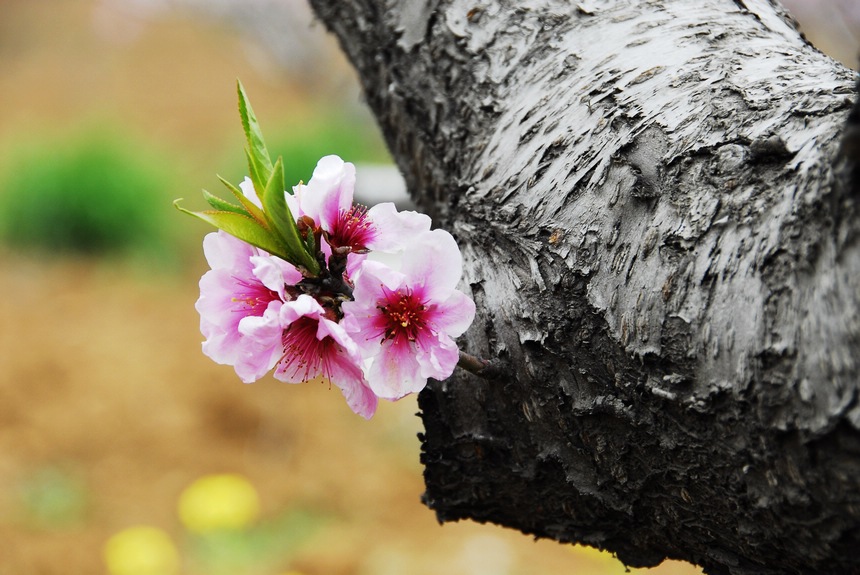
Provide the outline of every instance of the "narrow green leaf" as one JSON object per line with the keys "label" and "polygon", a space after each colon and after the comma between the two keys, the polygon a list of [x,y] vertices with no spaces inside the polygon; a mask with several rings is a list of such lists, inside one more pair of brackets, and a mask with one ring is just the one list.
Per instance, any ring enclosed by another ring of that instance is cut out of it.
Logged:
{"label": "narrow green leaf", "polygon": [[245,149],[245,153],[248,164],[248,171],[258,197],[262,197],[262,194],[265,190],[267,179],[262,179],[259,166],[255,164],[254,160],[247,146]]}
{"label": "narrow green leaf", "polygon": [[241,82],[237,80],[237,88],[239,104],[239,110],[248,148],[249,163],[252,164],[252,172],[256,173],[257,177],[254,181],[263,187],[270,177],[273,167],[260,127]]}
{"label": "narrow green leaf", "polygon": [[213,209],[220,211],[227,211],[248,216],[249,215],[245,209],[242,206],[233,204],[222,199],[212,194],[204,189],[203,192],[204,198]]}
{"label": "narrow green leaf", "polygon": [[300,236],[294,217],[286,203],[284,192],[284,177],[282,161],[279,157],[274,166],[266,187],[262,201],[265,209],[265,213],[271,228],[278,234],[290,253],[294,257],[287,259],[292,263],[305,267],[312,274],[319,273],[319,267],[313,254],[309,253],[305,243]]}
{"label": "narrow green leaf", "polygon": [[229,211],[208,210],[200,212],[196,212],[185,209],[177,203],[182,200],[176,200],[173,205],[181,211],[192,216],[196,217],[237,238],[277,256],[287,259],[283,247],[278,239],[274,237],[270,231],[266,229],[251,217]]}
{"label": "narrow green leaf", "polygon": [[265,227],[268,225],[262,210],[248,198],[244,194],[239,188],[220,176],[218,176],[219,180],[224,184],[239,201],[247,214],[252,217]]}
{"label": "narrow green leaf", "polygon": [[308,233],[305,239],[305,243],[306,251],[311,254],[315,254],[319,250],[319,246],[317,244],[316,239],[313,233]]}

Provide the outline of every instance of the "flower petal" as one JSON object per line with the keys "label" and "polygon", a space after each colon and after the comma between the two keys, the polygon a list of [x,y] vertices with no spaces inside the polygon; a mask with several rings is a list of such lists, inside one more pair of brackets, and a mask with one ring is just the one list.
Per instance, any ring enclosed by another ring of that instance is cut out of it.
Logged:
{"label": "flower petal", "polygon": [[422,370],[418,360],[414,346],[405,340],[387,340],[382,343],[378,354],[374,356],[367,371],[366,377],[373,392],[378,396],[385,399],[397,400],[411,393],[418,392],[426,386],[426,378],[422,374]]}
{"label": "flower petal", "polygon": [[415,238],[422,234],[430,231],[431,221],[430,216],[413,211],[398,211],[393,203],[387,202],[375,205],[367,211],[367,215],[377,230],[372,241],[367,243],[367,248],[375,251],[392,252],[406,249]]}
{"label": "flower petal", "polygon": [[309,216],[326,231],[331,231],[336,223],[341,212],[349,210],[352,206],[355,180],[355,168],[353,164],[345,162],[339,157],[331,154],[320,159],[310,180],[301,193],[301,208],[305,215]]}
{"label": "flower petal", "polygon": [[205,273],[200,280],[200,296],[194,305],[201,317],[201,331],[206,339],[203,345],[203,352],[215,361],[222,364],[235,365],[240,339],[238,325],[241,319],[250,315],[262,315],[269,303],[278,298],[278,294],[264,285],[254,274],[251,260],[255,258],[273,258],[253,247],[219,230],[204,237],[204,252],[213,269]]}
{"label": "flower petal", "polygon": [[306,215],[302,207],[302,201],[306,188],[304,184],[300,183],[293,187],[293,194],[285,193],[285,199],[287,206],[294,218],[298,221],[299,218]]}
{"label": "flower petal", "polygon": [[201,278],[200,283],[201,297],[195,302],[195,307],[200,315],[200,326],[201,332],[206,339],[202,345],[203,353],[219,364],[233,365],[236,358],[236,351],[239,339],[238,324],[243,315],[236,313],[236,303],[232,296],[234,292],[234,278],[225,270],[220,269],[207,271]]}
{"label": "flower petal", "polygon": [[237,374],[243,382],[248,383],[256,381],[261,378],[273,368],[282,354],[282,347],[281,340],[282,328],[279,321],[279,311],[283,304],[279,301],[272,301],[262,316],[247,316],[240,321],[238,330],[242,337],[237,348],[237,357],[234,367]]}
{"label": "flower petal", "polygon": [[263,255],[250,257],[250,261],[253,266],[252,271],[253,275],[268,289],[279,294],[283,300],[289,299],[285,296],[284,290],[286,285],[294,285],[300,282],[303,278],[300,272],[291,264],[275,256]]}
{"label": "flower petal", "polygon": [[240,189],[246,198],[247,198],[255,205],[259,208],[263,209],[262,203],[257,194],[252,181],[247,175],[239,185]]}
{"label": "flower petal", "polygon": [[438,337],[425,337],[416,339],[416,359],[421,368],[421,375],[425,380],[430,377],[440,380],[448,378],[453,372],[459,360],[459,350],[455,342],[444,334],[438,334]]}
{"label": "flower petal", "polygon": [[448,298],[460,281],[462,273],[462,257],[456,242],[448,232],[440,229],[436,229],[419,235],[414,241],[413,247],[408,250],[404,255],[401,271],[408,279],[410,286],[424,286],[424,297],[430,300],[444,300]]}
{"label": "flower petal", "polygon": [[203,240],[203,251],[211,269],[223,269],[246,273],[239,275],[250,275],[251,266],[249,262],[250,257],[259,253],[257,249],[250,245],[221,230],[206,235]]}
{"label": "flower petal", "polygon": [[347,403],[352,411],[366,419],[370,419],[377,409],[378,400],[376,395],[367,384],[362,371],[353,359],[347,357],[343,354],[338,353],[328,364],[328,375],[331,383],[340,389]]}
{"label": "flower petal", "polygon": [[474,301],[460,290],[454,290],[449,298],[445,301],[436,305],[429,310],[429,320],[439,332],[443,332],[453,338],[460,337],[473,322],[476,310]]}
{"label": "flower petal", "polygon": [[[429,377],[444,379],[451,375],[459,359],[459,351],[452,338],[464,333],[474,318],[475,305],[467,296],[451,287],[452,274],[444,275],[432,270],[424,272],[413,265],[411,270],[417,278],[398,272],[379,262],[364,261],[355,280],[354,301],[343,303],[344,318],[341,323],[353,338],[363,357],[370,361],[365,368],[366,376],[374,393],[386,399],[396,399],[421,390]],[[429,243],[421,246],[423,252],[433,255],[446,254],[447,247],[442,243],[442,249],[434,252]],[[440,277],[449,284],[440,287],[427,284]],[[424,240],[439,239],[444,243],[450,235],[430,235]],[[447,291],[443,300],[434,300],[432,296]]]}
{"label": "flower petal", "polygon": [[350,334],[361,351],[363,357],[369,357],[377,353],[379,344],[383,336],[384,328],[379,325],[381,318],[379,303],[385,299],[385,290],[395,291],[404,285],[405,276],[383,264],[372,260],[367,260],[362,262],[355,279],[355,285],[353,293],[354,300],[342,303],[342,309],[344,316],[340,323]]}
{"label": "flower petal", "polygon": [[[284,354],[275,373],[275,377],[282,381],[293,383],[308,381],[317,377],[323,377],[340,389],[351,409],[356,413],[368,419],[374,414],[378,400],[367,383],[359,364],[361,360],[356,344],[341,325],[324,317],[325,309],[310,296],[302,294],[295,300],[284,304],[280,310],[280,325],[284,328],[282,342]],[[298,330],[290,334],[291,329]]]}

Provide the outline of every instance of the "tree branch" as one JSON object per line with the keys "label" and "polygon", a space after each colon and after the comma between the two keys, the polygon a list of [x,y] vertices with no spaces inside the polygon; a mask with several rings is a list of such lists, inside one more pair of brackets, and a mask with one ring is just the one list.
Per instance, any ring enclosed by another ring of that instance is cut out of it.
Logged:
{"label": "tree branch", "polygon": [[836,573],[860,570],[860,405],[857,401],[860,340],[860,228],[849,170],[838,169],[838,149],[853,95],[853,74],[806,45],[780,7],[765,0],[683,0],[641,3],[602,1],[311,0],[320,18],[336,33],[361,78],[364,91],[417,203],[459,238],[479,316],[464,340],[469,353],[510,360],[511,369],[487,381],[463,372],[430,386],[419,397],[424,426],[425,501],[443,521],[467,518],[510,526],[534,535],[610,549],[631,566],[648,566],[670,556],[703,565],[709,573]]}

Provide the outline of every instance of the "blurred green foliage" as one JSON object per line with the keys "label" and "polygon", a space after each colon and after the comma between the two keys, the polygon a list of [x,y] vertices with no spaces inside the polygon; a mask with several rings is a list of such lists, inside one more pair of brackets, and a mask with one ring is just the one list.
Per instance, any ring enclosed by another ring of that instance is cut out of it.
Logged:
{"label": "blurred green foliage", "polygon": [[55,529],[77,525],[85,520],[90,495],[84,483],[79,477],[67,470],[57,467],[49,466],[36,470],[22,482],[18,492],[18,498],[23,521],[29,526],[45,529]]}
{"label": "blurred green foliage", "polygon": [[[78,129],[70,136],[22,139],[0,163],[0,241],[12,248],[56,255],[116,256],[170,270],[196,249],[199,234],[188,232],[187,218],[180,217],[171,204],[175,198],[189,195],[198,185],[188,182],[179,160],[138,141],[111,123],[95,123]],[[308,182],[318,160],[325,155],[336,154],[351,162],[390,163],[390,158],[377,128],[370,120],[327,108],[312,111],[266,133],[272,156],[284,158],[285,180],[288,190],[300,181]],[[240,151],[227,159],[227,179],[238,184],[247,173],[244,156]],[[213,175],[221,170],[213,164]],[[241,133],[237,124],[237,144]]]}
{"label": "blurred green foliage", "polygon": [[225,530],[193,535],[190,539],[191,546],[187,561],[197,571],[214,575],[241,573],[266,572],[273,572],[276,566],[292,559],[302,548],[309,541],[335,519],[320,511],[299,509],[289,509],[278,516],[245,529]]}
{"label": "blurred green foliage", "polygon": [[113,128],[89,127],[71,137],[46,139],[19,145],[5,163],[0,178],[0,238],[13,247],[39,250],[60,255],[77,254],[91,255],[130,254],[149,256],[163,262],[173,259],[172,241],[176,216],[170,204],[171,196],[176,190],[175,171],[163,158]]}

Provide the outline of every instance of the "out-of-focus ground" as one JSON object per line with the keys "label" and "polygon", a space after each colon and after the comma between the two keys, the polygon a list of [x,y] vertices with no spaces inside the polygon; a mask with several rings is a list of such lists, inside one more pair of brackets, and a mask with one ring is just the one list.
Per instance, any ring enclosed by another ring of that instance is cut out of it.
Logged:
{"label": "out-of-focus ground", "polygon": [[[177,518],[177,501],[182,490],[203,474],[230,472],[244,474],[258,490],[262,507],[259,534],[265,540],[234,552],[235,573],[373,574],[457,574],[624,573],[620,563],[609,557],[547,541],[535,541],[514,531],[467,522],[440,526],[419,499],[423,490],[417,433],[421,430],[414,399],[384,405],[369,423],[350,413],[338,390],[322,385],[290,386],[269,378],[252,385],[242,385],[229,368],[213,364],[200,353],[197,327],[195,274],[157,281],[89,262],[38,262],[4,253],[0,270],[3,366],[0,381],[0,574],[103,573],[101,548],[111,534],[133,525],[154,525],[170,534],[184,557],[186,573],[205,573],[206,555]],[[682,563],[667,563],[654,573],[699,573]]]}
{"label": "out-of-focus ground", "polygon": [[[47,256],[38,252],[0,249],[0,575],[106,573],[102,550],[111,536],[135,525],[153,526],[167,534],[179,554],[182,574],[386,574],[511,575],[624,573],[623,566],[607,554],[530,538],[515,531],[468,522],[440,525],[419,499],[423,489],[417,434],[421,429],[414,398],[384,404],[370,423],[350,413],[338,391],[323,385],[290,386],[270,379],[243,386],[229,367],[215,365],[201,354],[196,311],[197,281],[206,268],[198,245],[206,227],[169,211],[184,226],[176,263],[169,269],[149,260]],[[332,39],[301,40],[306,49],[327,54],[324,67],[291,63],[292,48],[273,56],[246,30],[196,11],[168,11],[170,2],[75,0],[0,0],[0,172],[22,146],[105,122],[158,148],[172,163],[172,182],[150,198],[152,210],[172,210],[167,199],[185,195],[194,208],[200,186],[218,190],[214,173],[241,166],[241,134],[235,110],[234,79],[241,78],[265,127],[306,138],[306,118],[328,105],[347,110],[372,131],[347,64],[337,57]],[[183,490],[203,475],[227,472],[241,474],[258,490],[261,516],[239,531],[205,536],[191,533],[178,518],[177,503]],[[679,562],[668,562],[648,573],[691,574],[700,570]],[[297,33],[322,36],[320,25]],[[140,13],[160,7],[159,14],[140,20]],[[23,194],[29,190],[0,189],[0,194]],[[379,146],[375,134],[366,146]]]}
{"label": "out-of-focus ground", "polygon": [[782,4],[789,9],[800,25],[801,29],[808,40],[820,50],[856,70],[860,69],[860,2],[856,0],[781,0]]}

